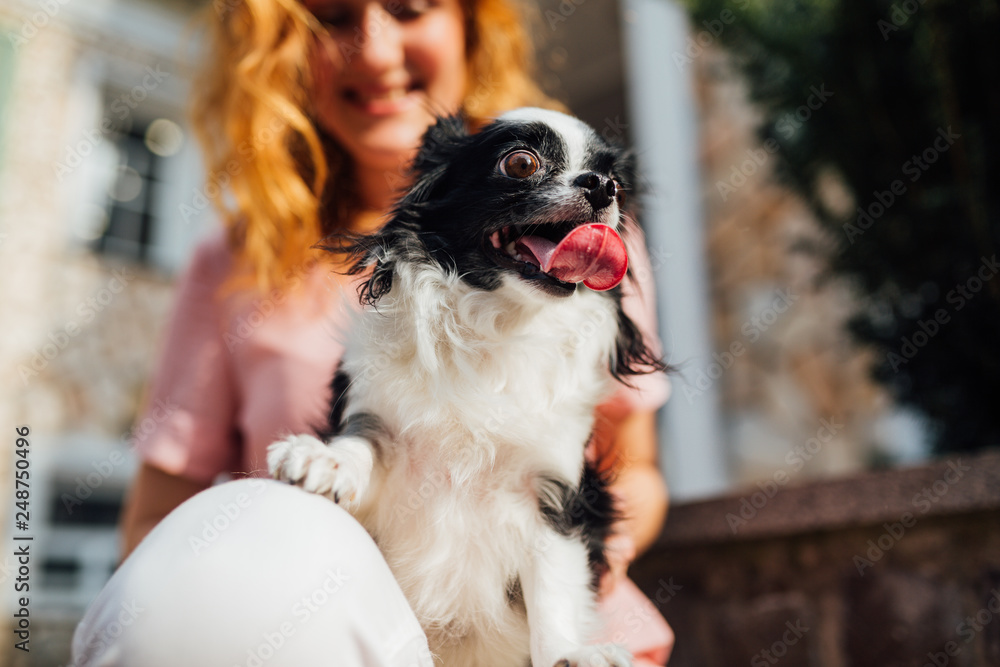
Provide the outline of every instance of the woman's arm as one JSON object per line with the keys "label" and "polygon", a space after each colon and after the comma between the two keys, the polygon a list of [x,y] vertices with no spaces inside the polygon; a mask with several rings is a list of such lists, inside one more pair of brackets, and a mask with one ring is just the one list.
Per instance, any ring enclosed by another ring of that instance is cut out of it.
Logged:
{"label": "woman's arm", "polygon": [[142,463],[135,479],[127,495],[120,523],[120,528],[122,535],[122,561],[126,558],[152,529],[168,514],[179,505],[197,493],[207,488],[210,485],[167,473],[147,463]]}
{"label": "woman's arm", "polygon": [[[178,280],[176,296],[156,370],[148,386],[136,423],[143,426],[133,443],[142,463],[126,497],[121,520],[123,558],[129,554],[155,525],[180,504],[208,486],[219,472],[231,470],[237,457],[238,446],[235,434],[235,415],[238,394],[232,356],[223,336],[229,307],[217,297],[234,261],[223,233],[215,233],[199,243],[188,266]],[[181,474],[164,473],[164,466]]]}
{"label": "woman's arm", "polygon": [[622,524],[625,533],[632,537],[638,554],[645,552],[655,541],[659,535],[668,510],[668,498],[667,487],[658,465],[655,412],[646,411],[631,414],[621,421],[614,433],[613,449],[618,453],[619,459],[616,477],[611,490],[619,497],[624,517]]}
{"label": "woman's arm", "polygon": [[598,411],[598,418],[595,430],[595,444],[603,469],[610,468],[614,480],[611,485],[611,491],[616,497],[623,517],[605,546],[610,570],[601,583],[602,592],[606,594],[624,577],[631,562],[653,544],[659,535],[668,510],[667,487],[658,467],[655,411],[639,411],[626,414],[617,413],[609,406],[602,406]]}

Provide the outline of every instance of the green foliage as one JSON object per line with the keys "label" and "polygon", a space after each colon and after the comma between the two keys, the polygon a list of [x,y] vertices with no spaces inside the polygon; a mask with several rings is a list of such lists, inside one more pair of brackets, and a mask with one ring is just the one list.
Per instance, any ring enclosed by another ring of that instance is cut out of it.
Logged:
{"label": "green foliage", "polygon": [[[719,40],[748,80],[752,99],[766,114],[760,137],[779,142],[777,176],[802,196],[839,246],[827,256],[831,274],[849,279],[863,304],[849,326],[856,340],[879,350],[873,376],[890,388],[899,401],[920,408],[934,424],[937,451],[960,451],[1000,444],[1000,281],[994,259],[1000,249],[1000,4],[995,0],[793,0],[689,0],[695,38]],[[846,217],[829,205],[821,184],[830,173],[837,174],[854,199],[854,210]],[[827,90],[830,99],[817,106],[815,91]]]}

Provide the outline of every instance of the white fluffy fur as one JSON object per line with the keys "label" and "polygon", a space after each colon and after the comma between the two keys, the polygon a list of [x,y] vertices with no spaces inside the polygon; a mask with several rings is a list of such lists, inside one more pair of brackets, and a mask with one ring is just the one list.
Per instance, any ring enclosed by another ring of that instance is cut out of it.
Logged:
{"label": "white fluffy fur", "polygon": [[[504,594],[508,582],[521,578],[530,627],[532,664],[547,666],[612,649],[581,647],[593,619],[586,551],[578,541],[558,535],[539,514],[534,483],[543,474],[575,485],[579,481],[594,408],[608,393],[607,363],[617,331],[613,301],[584,288],[567,298],[553,299],[512,276],[495,292],[480,291],[432,266],[401,264],[393,290],[380,301],[378,309],[359,314],[343,364],[353,379],[347,415],[367,412],[379,415],[392,435],[369,478],[355,437],[337,438],[327,448],[310,436],[297,436],[271,446],[269,465],[277,477],[301,478],[301,465],[321,464],[320,472],[308,471],[305,488],[332,496],[333,487],[378,543],[424,629],[441,665],[524,667],[528,625]],[[337,474],[356,478],[332,482]],[[343,494],[364,489],[355,499]]]}
{"label": "white fluffy fur", "polygon": [[[307,471],[303,485],[309,490],[338,496],[374,537],[425,631],[437,664],[453,667],[524,667],[530,655],[534,667],[601,665],[627,667],[631,661],[621,648],[583,646],[595,619],[586,550],[579,540],[558,535],[539,511],[537,482],[544,476],[577,486],[583,467],[583,448],[592,429],[594,409],[610,390],[607,365],[618,333],[615,301],[581,287],[571,296],[555,299],[510,274],[496,291],[480,290],[430,264],[398,262],[392,290],[356,320],[342,364],[352,379],[345,418],[361,413],[377,414],[388,431],[387,441],[369,444],[369,455],[358,453],[358,437],[334,438],[325,454],[319,441],[289,439],[271,446],[268,466],[279,478],[302,479],[302,466],[321,465],[320,472]],[[525,608],[511,603],[505,591],[512,581],[519,581]]]}

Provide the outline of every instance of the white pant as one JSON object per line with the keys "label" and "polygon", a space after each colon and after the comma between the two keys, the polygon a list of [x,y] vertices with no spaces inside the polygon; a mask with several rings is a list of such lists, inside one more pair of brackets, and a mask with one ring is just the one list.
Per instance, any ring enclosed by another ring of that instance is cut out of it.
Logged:
{"label": "white pant", "polygon": [[181,505],[157,526],[113,576],[83,618],[73,638],[73,666],[187,667],[433,667],[425,636],[375,543],[355,519],[329,500],[271,480],[247,479],[210,488]]}

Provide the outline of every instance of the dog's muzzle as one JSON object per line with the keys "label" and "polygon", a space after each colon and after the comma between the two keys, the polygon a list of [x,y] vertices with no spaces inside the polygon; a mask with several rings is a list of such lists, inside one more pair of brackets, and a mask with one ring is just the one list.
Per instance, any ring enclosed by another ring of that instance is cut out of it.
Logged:
{"label": "dog's muzzle", "polygon": [[549,291],[565,294],[572,293],[579,282],[596,291],[605,291],[617,286],[627,273],[628,259],[625,245],[616,231],[607,225],[595,223],[577,225],[556,223],[504,228],[489,236],[489,247],[498,264],[516,270],[523,278],[548,283]]}

